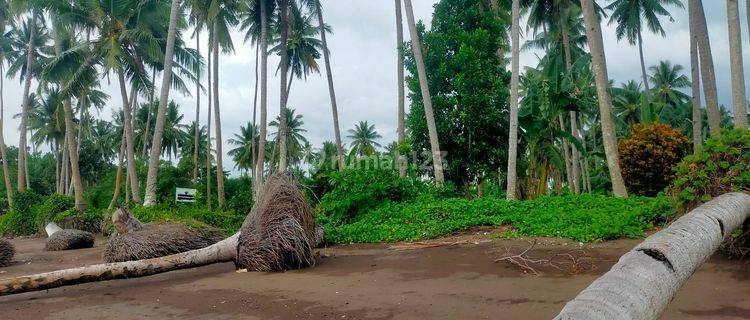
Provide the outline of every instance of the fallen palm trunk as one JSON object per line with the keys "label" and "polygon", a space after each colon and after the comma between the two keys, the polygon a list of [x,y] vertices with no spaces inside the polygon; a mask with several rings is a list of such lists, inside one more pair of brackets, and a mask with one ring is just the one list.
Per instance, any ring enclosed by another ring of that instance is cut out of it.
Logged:
{"label": "fallen palm trunk", "polygon": [[15,249],[13,245],[8,241],[4,239],[0,238],[0,268],[9,265],[12,261],[15,254]]}
{"label": "fallen palm trunk", "polygon": [[62,270],[21,277],[0,280],[0,296],[35,291],[45,290],[65,286],[91,282],[142,277],[170,271],[202,266],[215,263],[233,261],[236,256],[236,252],[238,235],[235,235],[211,246],[201,249],[161,258],[96,265]]}
{"label": "fallen palm trunk", "polygon": [[311,208],[296,183],[282,174],[270,176],[264,185],[261,198],[253,208],[238,234],[205,248],[159,258],[95,265],[51,272],[28,276],[0,280],[0,296],[98,281],[140,277],[176,270],[196,267],[216,263],[234,261],[237,269],[278,271],[309,266],[314,263],[311,243],[315,226]]}
{"label": "fallen palm trunk", "polygon": [[45,228],[46,232],[49,234],[45,246],[45,251],[57,251],[81,249],[93,247],[95,240],[93,234],[85,231],[70,229],[63,229],[53,222],[49,222]]}
{"label": "fallen palm trunk", "polygon": [[615,320],[622,319],[638,320],[657,319],[676,295],[679,289],[689,278],[720,246],[726,236],[743,225],[750,216],[750,195],[739,193],[730,193],[718,197],[683,216],[665,229],[651,236],[622,257],[612,269],[585,289],[573,300],[569,302],[555,319],[576,319],[580,320],[599,319]]}

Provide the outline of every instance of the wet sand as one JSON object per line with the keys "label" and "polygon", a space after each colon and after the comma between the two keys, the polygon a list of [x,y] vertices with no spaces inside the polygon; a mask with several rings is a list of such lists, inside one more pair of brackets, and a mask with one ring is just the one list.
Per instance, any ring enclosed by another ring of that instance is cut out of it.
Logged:
{"label": "wet sand", "polygon": [[[545,264],[533,265],[539,276],[507,262],[495,262],[508,252],[520,253],[530,246],[529,239],[502,240],[490,238],[491,229],[412,245],[340,245],[318,250],[318,263],[314,268],[277,274],[253,273],[237,273],[231,262],[137,279],[100,282],[0,298],[0,318],[5,319],[356,319],[552,319],[565,303],[612,266],[621,255],[640,241],[622,240],[584,246],[587,257],[582,256],[577,243],[559,239],[536,239],[537,245],[528,253],[530,258],[556,260],[557,268]],[[750,319],[750,265],[728,260],[718,256],[713,258],[694,275],[665,313],[662,319]],[[1,278],[99,263],[104,240],[99,238],[95,248],[65,252],[43,252],[44,239],[13,239],[19,253],[13,266],[0,269]],[[579,269],[570,268],[572,260],[568,254],[577,259]]]}

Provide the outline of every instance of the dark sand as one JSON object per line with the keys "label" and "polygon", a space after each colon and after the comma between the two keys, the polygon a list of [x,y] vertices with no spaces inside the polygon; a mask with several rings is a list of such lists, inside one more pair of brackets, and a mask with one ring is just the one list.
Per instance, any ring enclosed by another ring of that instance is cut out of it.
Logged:
{"label": "dark sand", "polygon": [[[573,275],[567,270],[560,270],[547,266],[537,266],[540,276],[524,272],[510,263],[493,261],[509,250],[517,254],[529,246],[528,239],[490,240],[487,230],[450,238],[431,241],[430,244],[447,242],[460,244],[424,248],[378,245],[347,245],[320,249],[317,267],[304,270],[275,274],[237,273],[230,263],[174,272],[145,278],[95,283],[0,298],[0,319],[332,319],[552,319],[564,304],[615,263],[618,257],[639,242],[632,240],[621,240],[585,246],[590,259],[582,260],[582,274]],[[750,265],[715,257],[694,275],[665,313],[663,319],[750,319]],[[12,267],[0,268],[0,278],[99,263],[104,240],[99,239],[95,248],[63,252],[43,252],[44,239],[14,239],[18,254]],[[560,239],[538,239],[538,244],[529,254],[535,258],[549,258],[565,252],[579,257],[578,244]],[[566,256],[557,256],[556,260],[566,262]]]}

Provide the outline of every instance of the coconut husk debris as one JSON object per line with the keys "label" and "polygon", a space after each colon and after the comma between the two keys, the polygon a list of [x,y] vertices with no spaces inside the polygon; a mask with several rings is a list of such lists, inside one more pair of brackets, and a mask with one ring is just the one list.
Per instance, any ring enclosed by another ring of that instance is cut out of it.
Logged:
{"label": "coconut husk debris", "polygon": [[109,263],[147,259],[161,257],[206,247],[221,241],[225,237],[220,229],[209,227],[190,227],[180,223],[170,222],[161,222],[145,224],[138,230],[114,236],[106,246],[103,255],[104,260]]}
{"label": "coconut husk debris", "polygon": [[252,271],[270,272],[304,268],[314,264],[313,249],[316,237],[316,228],[313,211],[296,181],[284,174],[277,174],[268,178],[261,194],[251,212],[243,223],[240,233],[237,256],[235,262],[238,269],[246,269]]}
{"label": "coconut husk debris", "polygon": [[13,245],[8,241],[4,239],[0,238],[0,267],[4,267],[9,265],[13,260],[15,253],[15,249]]}

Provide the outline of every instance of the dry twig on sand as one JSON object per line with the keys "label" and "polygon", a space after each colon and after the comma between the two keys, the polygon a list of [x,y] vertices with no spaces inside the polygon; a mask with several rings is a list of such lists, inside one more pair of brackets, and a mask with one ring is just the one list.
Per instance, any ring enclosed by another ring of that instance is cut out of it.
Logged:
{"label": "dry twig on sand", "polygon": [[525,273],[531,273],[537,276],[543,274],[537,268],[547,266],[559,271],[563,271],[570,275],[575,275],[590,271],[595,270],[596,266],[592,257],[588,255],[582,247],[579,250],[566,253],[555,254],[551,258],[545,259],[531,257],[530,254],[538,244],[535,239],[525,250],[517,254],[511,253],[510,248],[506,247],[504,256],[494,261],[497,262],[507,262],[520,268]]}

